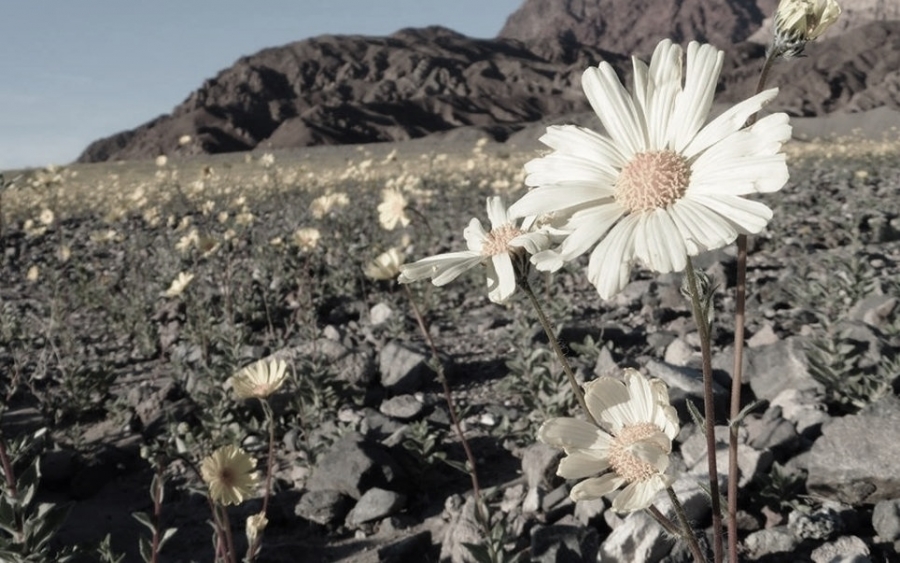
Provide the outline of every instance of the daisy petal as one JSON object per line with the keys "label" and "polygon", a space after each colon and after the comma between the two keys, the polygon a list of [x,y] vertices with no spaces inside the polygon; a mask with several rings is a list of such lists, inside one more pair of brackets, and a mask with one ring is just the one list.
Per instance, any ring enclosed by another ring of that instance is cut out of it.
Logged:
{"label": "daisy petal", "polygon": [[620,492],[613,501],[612,506],[613,510],[620,513],[631,512],[648,508],[652,503],[656,495],[665,488],[665,483],[660,477],[654,477],[649,480],[631,483]]}
{"label": "daisy petal", "polygon": [[583,420],[566,417],[561,417],[548,420],[542,424],[538,432],[538,439],[542,442],[552,446],[561,447],[568,449],[574,448],[581,449],[604,449],[608,447],[610,436],[603,432],[595,426]]}
{"label": "daisy petal", "polygon": [[625,480],[613,473],[608,473],[598,477],[585,480],[574,486],[570,493],[570,498],[574,501],[590,500],[600,498],[616,490],[624,484]]}
{"label": "daisy petal", "polygon": [[749,117],[777,95],[778,89],[774,88],[762,92],[738,104],[727,110],[711,122],[704,126],[688,145],[683,149],[682,154],[688,158],[692,158],[729,135],[741,129]]}
{"label": "daisy petal", "polygon": [[588,278],[594,284],[602,298],[607,299],[619,291],[627,284],[634,255],[634,232],[638,221],[632,216],[627,216],[612,228],[591,253],[588,270]]}
{"label": "daisy petal", "polygon": [[612,66],[604,61],[597,67],[587,69],[582,78],[582,86],[591,105],[609,135],[620,148],[623,156],[628,159],[646,147],[642,127],[637,118],[634,102],[619,80]]}
{"label": "daisy petal", "polygon": [[560,461],[557,472],[557,475],[566,479],[581,479],[604,472],[609,469],[608,448],[601,449],[579,450],[571,452]]}
{"label": "daisy petal", "polygon": [[[490,271],[488,276],[489,294],[490,300],[496,303],[504,303],[515,291],[516,285],[515,272],[509,254],[503,253],[491,257]],[[492,275],[497,277],[492,280]],[[491,287],[493,281],[495,285]]]}
{"label": "daisy petal", "polygon": [[691,200],[703,205],[722,216],[738,229],[741,234],[755,234],[761,231],[772,217],[772,211],[764,204],[734,196],[722,195],[691,195]]}

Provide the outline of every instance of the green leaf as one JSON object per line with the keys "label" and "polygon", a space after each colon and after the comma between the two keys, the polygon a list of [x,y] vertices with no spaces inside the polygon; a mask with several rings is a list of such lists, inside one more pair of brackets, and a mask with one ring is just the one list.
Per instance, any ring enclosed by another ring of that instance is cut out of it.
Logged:
{"label": "green leaf", "polygon": [[151,531],[152,534],[155,530],[155,527],[151,520],[149,515],[144,512],[134,512],[131,516]]}
{"label": "green leaf", "polygon": [[699,428],[701,432],[705,432],[706,426],[705,420],[703,416],[698,409],[690,399],[686,399],[686,405],[691,416],[694,422]]}
{"label": "green leaf", "polygon": [[176,528],[167,528],[163,533],[160,538],[158,546],[161,551],[164,544],[170,539],[174,536],[178,529]]}
{"label": "green leaf", "polygon": [[152,559],[152,551],[151,546],[149,540],[145,537],[141,536],[139,539],[139,549],[141,557],[145,563],[149,563]]}
{"label": "green leaf", "polygon": [[461,543],[469,552],[472,557],[479,563],[493,563],[490,553],[487,547],[483,545],[466,542]]}

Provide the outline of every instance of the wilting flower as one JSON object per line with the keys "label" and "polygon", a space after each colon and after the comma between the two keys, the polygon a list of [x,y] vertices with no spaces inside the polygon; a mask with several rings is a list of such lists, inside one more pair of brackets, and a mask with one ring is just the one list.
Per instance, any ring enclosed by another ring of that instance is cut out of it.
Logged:
{"label": "wilting flower", "polygon": [[800,55],[807,43],[818,38],[837,20],[841,13],[841,8],[835,0],[780,0],[774,19],[774,49],[776,53],[788,58]]}
{"label": "wilting flower", "polygon": [[315,249],[321,237],[319,230],[314,228],[302,228],[295,231],[292,237],[293,244],[298,247],[300,251],[310,251]]}
{"label": "wilting flower", "polygon": [[636,370],[626,369],[623,382],[610,377],[601,377],[585,385],[585,399],[588,409],[595,420],[608,431],[583,420],[572,418],[556,418],[543,423],[538,433],[539,440],[552,446],[564,448],[566,455],[559,464],[557,475],[567,479],[585,479],[573,487],[569,496],[575,501],[600,498],[624,487],[613,501],[612,508],[619,512],[630,512],[648,507],[656,494],[671,484],[672,478],[663,474],[668,467],[672,441],[678,432],[678,421],[674,408],[670,406],[666,385],[660,380],[648,380]]}
{"label": "wilting flower", "polygon": [[395,279],[401,272],[401,267],[403,263],[403,257],[399,248],[391,248],[378,256],[364,267],[364,274],[368,277],[375,280],[388,280]]}
{"label": "wilting flower", "polygon": [[266,398],[275,393],[284,383],[286,379],[286,363],[282,360],[276,360],[264,361],[260,360],[243,368],[231,378],[232,389],[237,397],[241,399],[256,398]]}
{"label": "wilting flower", "polygon": [[478,218],[473,218],[463,233],[469,250],[443,254],[423,259],[411,264],[402,266],[399,281],[405,283],[430,277],[434,285],[441,286],[457,278],[460,274],[481,264],[487,267],[487,285],[491,302],[504,303],[514,292],[516,285],[516,275],[512,258],[526,252],[533,254],[542,250],[549,244],[549,238],[545,233],[530,230],[533,220],[527,219],[519,228],[511,221],[501,197],[488,197],[487,202],[487,212],[491,225],[491,230],[486,232]]}
{"label": "wilting flower", "polygon": [[170,298],[179,296],[187,287],[194,277],[194,274],[190,273],[180,272],[172,282],[170,286],[163,294],[163,296]]}
{"label": "wilting flower", "polygon": [[724,55],[713,46],[689,43],[683,77],[681,48],[665,39],[656,48],[649,66],[634,58],[634,93],[629,95],[607,62],[585,71],[582,82],[586,95],[608,133],[604,135],[573,125],[549,127],[541,141],[553,149],[553,153],[526,163],[526,185],[536,187],[509,208],[511,218],[558,212],[565,221],[561,228],[570,232],[560,247],[537,254],[531,259],[540,270],[553,271],[592,248],[587,276],[605,299],[622,289],[628,280],[632,263],[638,260],[656,272],[681,271],[689,256],[730,244],[740,234],[760,233],[773,214],[767,206],[741,197],[750,194],[780,190],[789,178],[784,154],[778,153],[791,132],[786,113],[771,114],[745,129],[746,120],[776,95],[777,89],[766,90],[740,103],[706,125]]}
{"label": "wilting flower", "polygon": [[218,449],[202,461],[200,470],[202,478],[209,488],[210,499],[221,505],[239,504],[251,495],[258,482],[258,474],[253,471],[256,466],[256,460],[239,448],[231,444]]}
{"label": "wilting flower", "polygon": [[247,541],[249,546],[253,547],[267,526],[268,520],[263,512],[248,517],[245,524],[245,532],[247,537]]}
{"label": "wilting flower", "polygon": [[379,214],[379,221],[382,227],[387,230],[392,230],[396,228],[398,224],[404,227],[410,224],[410,220],[406,213],[408,203],[405,196],[399,191],[395,189],[386,189],[382,191],[382,202],[377,207]]}

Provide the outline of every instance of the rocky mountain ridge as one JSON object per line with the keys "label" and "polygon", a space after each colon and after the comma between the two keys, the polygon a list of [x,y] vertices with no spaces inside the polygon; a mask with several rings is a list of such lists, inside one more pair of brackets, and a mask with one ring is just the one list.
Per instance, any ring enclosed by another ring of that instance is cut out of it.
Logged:
{"label": "rocky mountain ridge", "polygon": [[[405,140],[465,126],[474,126],[499,141],[531,122],[590,109],[579,87],[583,69],[607,59],[627,80],[631,65],[624,53],[647,51],[662,37],[708,40],[725,48],[729,56],[721,80],[719,101],[737,101],[753,91],[765,48],[746,39],[764,24],[763,15],[774,9],[775,0],[728,0],[723,4],[709,0],[654,2],[652,11],[645,0],[627,3],[629,10],[618,10],[618,0],[568,0],[563,3],[528,0],[512,15],[497,40],[473,39],[442,27],[402,30],[386,37],[322,36],[268,49],[243,58],[204,83],[171,112],[136,128],[91,143],[79,158],[79,162],[152,158],[160,154],[179,155]],[[806,59],[775,68],[771,83],[783,89],[771,108],[788,110],[793,115],[812,116],[837,111],[858,111],[883,106],[900,109],[900,21],[860,22],[894,13],[868,1],[848,11],[859,26],[810,46]],[[613,31],[626,28],[632,40]],[[187,135],[191,143],[178,144]]]}

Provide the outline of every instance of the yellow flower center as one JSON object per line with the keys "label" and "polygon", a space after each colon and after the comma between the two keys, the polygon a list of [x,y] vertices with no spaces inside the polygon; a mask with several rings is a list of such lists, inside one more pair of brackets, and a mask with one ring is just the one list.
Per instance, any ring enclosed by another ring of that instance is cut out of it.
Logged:
{"label": "yellow flower center", "polygon": [[690,168],[686,160],[676,152],[669,150],[662,151],[650,151],[636,154],[620,172],[615,189],[615,200],[633,214],[656,209],[665,208],[685,195],[690,179]]}
{"label": "yellow flower center", "polygon": [[488,234],[482,246],[481,251],[482,255],[487,257],[510,252],[509,242],[517,236],[524,234],[524,232],[517,228],[512,224],[506,224],[499,227],[492,229]]}
{"label": "yellow flower center", "polygon": [[650,437],[659,432],[659,428],[651,423],[642,423],[625,427],[615,436],[610,447],[609,460],[614,472],[629,482],[641,482],[659,473],[657,467],[635,456],[631,451],[631,446],[639,441]]}

